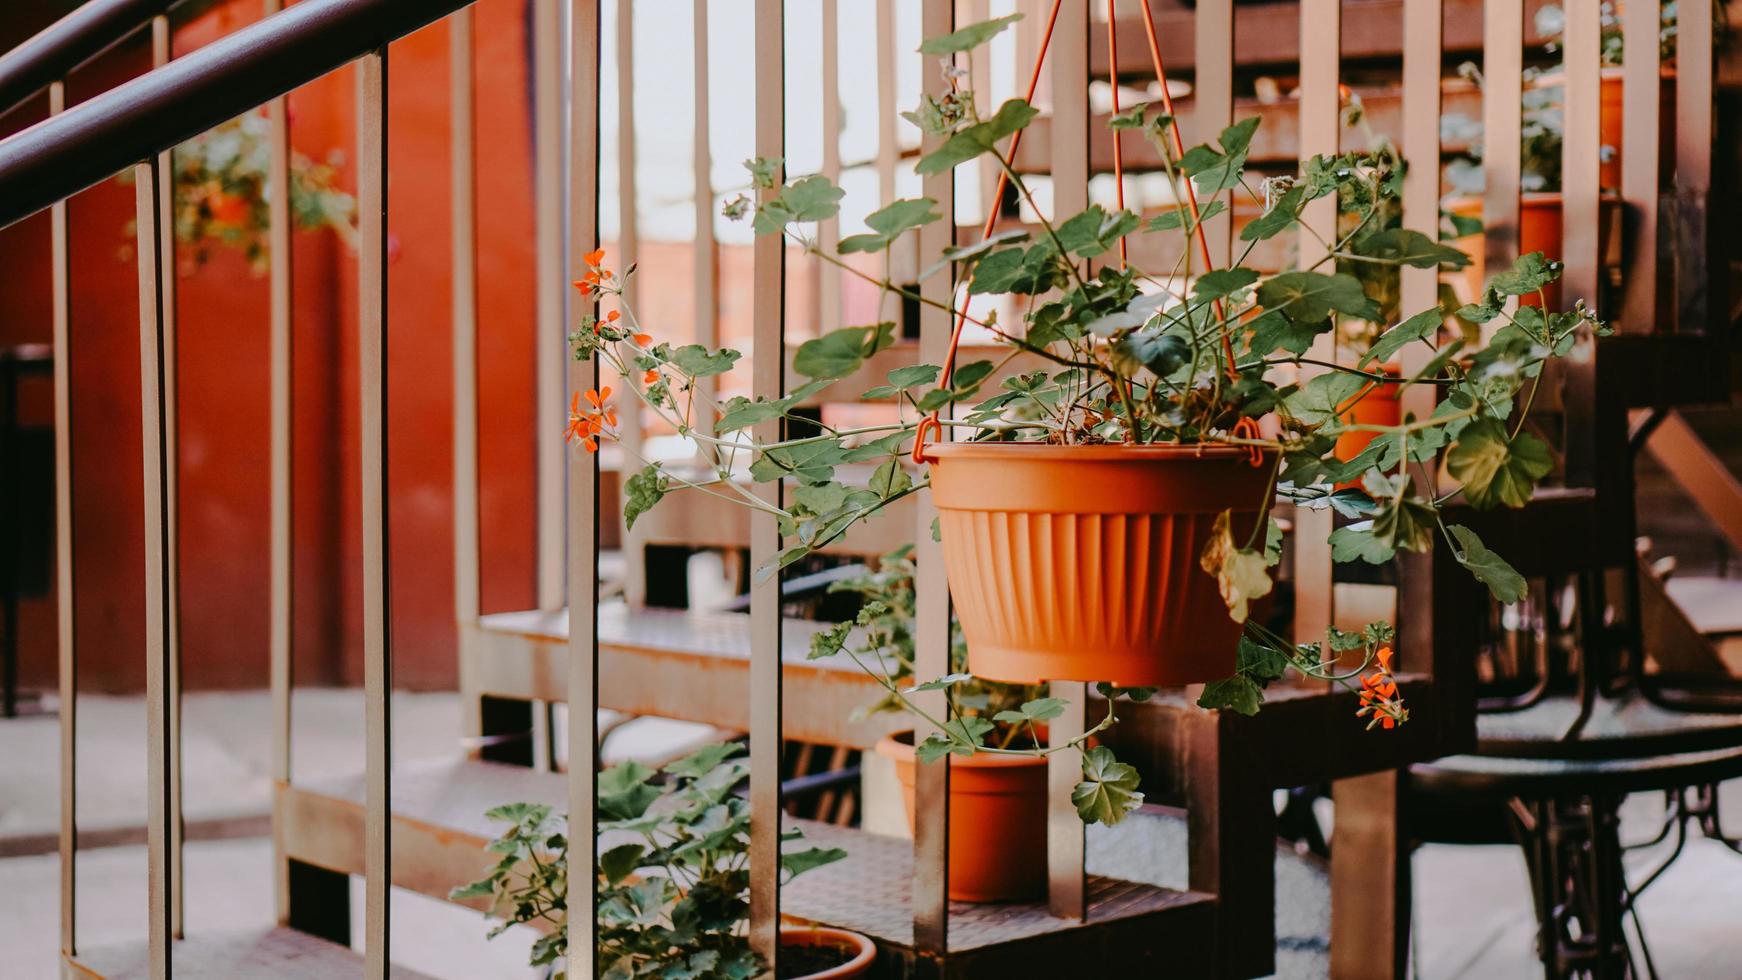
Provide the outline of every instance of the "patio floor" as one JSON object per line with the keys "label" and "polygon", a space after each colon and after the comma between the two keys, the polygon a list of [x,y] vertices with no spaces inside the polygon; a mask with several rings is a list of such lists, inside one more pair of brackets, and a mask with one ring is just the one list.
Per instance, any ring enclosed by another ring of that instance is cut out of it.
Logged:
{"label": "patio floor", "polygon": [[[266,693],[188,694],[184,705],[187,913],[189,930],[247,928],[271,923],[271,844],[266,835],[270,780]],[[144,767],[141,763],[144,710],[139,698],[80,698],[80,821],[87,834],[114,844],[81,851],[79,869],[80,936],[87,944],[141,938],[145,931]],[[1415,974],[1428,980],[1506,980],[1539,976],[1532,953],[1533,927],[1523,862],[1514,848],[1427,846],[1415,856]],[[51,715],[0,721],[0,889],[0,949],[7,950],[7,976],[51,978],[56,975],[58,862],[53,850],[58,800],[58,721]],[[1694,840],[1677,864],[1640,899],[1640,911],[1661,977],[1729,976],[1742,949],[1734,910],[1742,907],[1742,858],[1709,841]],[[530,936],[513,934],[485,944],[482,924],[473,913],[407,893],[396,893],[393,919],[395,958],[407,966],[440,977],[532,977],[522,964]],[[1329,912],[1328,877],[1318,861],[1278,848],[1278,976],[1305,979],[1325,976]],[[362,761],[362,697],[357,690],[316,690],[296,695],[293,756],[298,779],[355,771]],[[1185,830],[1178,821],[1147,821],[1141,836],[1125,828],[1090,833],[1089,869],[1167,886],[1184,886]],[[398,694],[394,704],[396,760],[407,763],[458,755],[459,701],[452,694]],[[694,726],[643,719],[618,732],[609,753],[664,755],[708,734]],[[1655,798],[1635,797],[1623,811],[1623,838],[1640,840],[1654,830],[1661,807]],[[1742,781],[1723,789],[1733,825],[1742,813]],[[1660,848],[1630,856],[1630,867],[1649,867],[1666,851]],[[355,934],[361,936],[361,881],[354,881]]]}

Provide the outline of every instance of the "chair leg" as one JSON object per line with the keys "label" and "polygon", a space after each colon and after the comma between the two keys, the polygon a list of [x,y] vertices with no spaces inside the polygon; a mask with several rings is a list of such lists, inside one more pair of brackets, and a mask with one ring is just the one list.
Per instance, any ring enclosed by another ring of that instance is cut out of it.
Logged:
{"label": "chair leg", "polygon": [[1332,786],[1336,812],[1331,843],[1331,976],[1353,980],[1402,980],[1407,974],[1411,905],[1410,851],[1400,818],[1405,773],[1389,771],[1338,781]]}

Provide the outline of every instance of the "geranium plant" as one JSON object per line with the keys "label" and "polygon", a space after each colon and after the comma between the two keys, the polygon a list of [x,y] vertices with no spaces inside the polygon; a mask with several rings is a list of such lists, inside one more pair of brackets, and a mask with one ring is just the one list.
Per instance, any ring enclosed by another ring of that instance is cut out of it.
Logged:
{"label": "geranium plant", "polygon": [[[1193,525],[1194,558],[1225,602],[1222,623],[1244,623],[1244,636],[1226,654],[1235,671],[1205,688],[1201,705],[1257,711],[1264,686],[1290,669],[1362,690],[1368,722],[1390,728],[1407,717],[1391,677],[1387,628],[1298,644],[1250,619],[1251,604],[1270,593],[1281,542],[1271,503],[1332,509],[1346,521],[1329,535],[1334,560],[1379,563],[1441,543],[1503,603],[1521,598],[1525,580],[1469,529],[1443,520],[1443,507],[1461,497],[1477,507],[1522,507],[1554,465],[1553,451],[1523,425],[1547,361],[1606,328],[1582,306],[1550,313],[1514,302],[1557,279],[1561,266],[1532,253],[1492,278],[1477,300],[1454,312],[1465,321],[1489,325],[1491,339],[1477,351],[1460,338],[1440,340],[1451,310],[1433,307],[1393,319],[1350,268],[1460,267],[1468,257],[1431,236],[1383,224],[1401,193],[1402,167],[1389,152],[1314,156],[1295,175],[1254,180],[1245,169],[1258,119],[1243,119],[1213,142],[1182,150],[1174,118],[1154,105],[1137,105],[1111,119],[1116,135],[1151,140],[1178,192],[1176,203],[1152,217],[1097,204],[1048,220],[1010,162],[1010,144],[1039,112],[1020,98],[987,112],[964,83],[963,59],[1011,20],[1007,17],[929,41],[921,50],[941,57],[950,93],[925,99],[911,117],[933,141],[914,169],[933,175],[974,159],[999,169],[1036,222],[945,249],[921,276],[950,276],[954,299],[944,304],[843,260],[850,253],[882,254],[915,228],[947,218],[930,198],[892,201],[865,218],[869,229],[824,250],[813,224],[836,216],[843,191],[823,175],[780,183],[780,160],[749,161],[756,201],[740,197],[727,210],[892,296],[943,309],[996,338],[1007,349],[996,361],[900,366],[864,395],[893,405],[889,421],[770,440],[753,437],[752,425],[780,419],[896,342],[893,322],[838,329],[799,347],[792,367],[807,380],[784,396],[709,401],[697,380],[729,371],[740,353],[664,342],[640,324],[602,253],[591,253],[579,290],[603,305],[571,338],[575,358],[599,357],[641,404],[697,447],[694,468],[649,462],[626,482],[625,516],[631,522],[676,487],[721,496],[775,517],[786,545],[764,576],[839,538],[855,525],[934,481],[913,450],[933,424],[955,433],[955,446],[1067,447],[1095,459],[1150,458],[1160,446],[1180,449],[1173,459],[1242,459],[1259,469],[1250,495],[1227,492],[1213,527]],[[1399,383],[1436,389],[1437,407],[1387,426],[1349,422],[1348,404],[1390,377],[1375,368],[1416,344],[1426,363]],[[1264,210],[1240,231],[1234,262],[1206,267],[1192,245],[1203,221],[1226,205],[1196,198],[1228,192],[1250,195]],[[1345,318],[1388,322],[1354,364],[1311,356],[1313,344]],[[1294,268],[1268,274],[1243,263],[1257,243],[1284,233],[1317,238],[1320,255]],[[617,430],[608,390],[578,395],[569,434],[591,451]],[[1001,750],[986,740],[996,727],[960,722],[953,713],[930,738],[935,754]],[[1178,258],[1166,269],[1140,269],[1118,257],[1122,238],[1180,235]],[[1013,322],[966,313],[970,296],[1009,294],[1024,312]],[[1310,202],[1334,195],[1344,216],[1335,228],[1307,228],[1301,219]],[[1339,434],[1353,429],[1377,436],[1357,457],[1339,461],[1332,452]],[[752,492],[751,481],[789,486],[772,501]],[[1341,647],[1360,649],[1359,664],[1342,669],[1335,655]],[[1074,494],[1089,506],[1103,489],[1082,485]],[[965,591],[953,568],[950,582],[959,604]],[[969,632],[970,665],[983,645]]]}
{"label": "geranium plant", "polygon": [[[637,977],[712,977],[743,980],[763,974],[764,962],[750,947],[745,927],[748,915],[750,805],[739,792],[749,778],[739,744],[714,744],[659,770],[631,761],[605,770],[596,777],[601,834],[624,839],[597,854],[594,874],[598,905],[594,937],[600,977],[615,980]],[[545,932],[531,947],[530,965],[555,966],[567,958],[568,841],[566,819],[547,805],[521,802],[491,809],[487,818],[509,825],[487,848],[500,857],[483,878],[450,893],[453,900],[489,899],[491,914],[502,919],[488,934],[492,939],[518,924],[530,924]],[[782,853],[781,865],[788,878],[845,857],[841,849],[810,848]],[[796,830],[783,835],[783,841],[799,838]]]}

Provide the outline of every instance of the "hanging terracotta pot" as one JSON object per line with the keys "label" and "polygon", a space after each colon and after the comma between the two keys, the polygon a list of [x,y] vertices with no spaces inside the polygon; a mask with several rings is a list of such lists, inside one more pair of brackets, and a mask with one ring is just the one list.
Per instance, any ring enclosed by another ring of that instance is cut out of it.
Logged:
{"label": "hanging terracotta pot", "polygon": [[[1372,369],[1373,373],[1382,373],[1399,381],[1374,382],[1340,406],[1342,419],[1347,424],[1394,426],[1400,424],[1402,418],[1401,401],[1401,367],[1395,364],[1383,364]],[[1356,430],[1339,434],[1334,450],[1336,458],[1345,462],[1354,459],[1378,436],[1377,432]],[[1339,489],[1356,484],[1348,482],[1337,485]]]}
{"label": "hanging terracotta pot", "polygon": [[1024,684],[1048,680],[1107,681],[1122,686],[1178,686],[1231,676],[1241,625],[1232,620],[1214,579],[1201,568],[1200,557],[1218,514],[1231,509],[1236,541],[1246,541],[1264,501],[1274,457],[1252,466],[1247,450],[1224,446],[1067,446],[1015,443],[953,443],[930,447],[932,488],[950,587],[969,652],[969,670],[977,676]]}
{"label": "hanging terracotta pot", "polygon": [[[821,925],[811,926],[783,925],[780,930],[781,960],[781,976],[807,980],[837,980],[868,975],[875,962],[877,948],[868,938],[856,932]],[[791,972],[795,961],[801,971],[813,960],[834,964],[800,972]]]}
{"label": "hanging terracotta pot", "polygon": [[[971,756],[950,756],[948,896],[951,900],[976,902],[1014,901],[1040,897],[1046,889],[1046,761],[1043,757],[978,753]],[[909,829],[914,825],[916,762],[912,731],[885,737],[876,747],[879,754],[892,759],[901,786]]]}

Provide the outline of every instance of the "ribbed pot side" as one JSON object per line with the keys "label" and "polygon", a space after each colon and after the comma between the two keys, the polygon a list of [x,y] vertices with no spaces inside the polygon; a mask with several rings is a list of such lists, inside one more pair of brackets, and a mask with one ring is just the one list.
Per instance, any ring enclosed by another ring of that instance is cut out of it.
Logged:
{"label": "ribbed pot side", "polygon": [[1107,681],[1120,686],[1178,686],[1231,676],[1241,625],[1231,620],[1214,578],[1201,568],[1200,557],[1218,513],[1230,509],[1237,542],[1247,541],[1267,489],[1273,456],[1253,467],[1247,451],[1230,447],[1130,446],[1059,446],[1012,443],[960,443],[932,446],[931,478],[950,589],[966,639],[971,673],[990,679],[1026,683],[1048,680]]}

